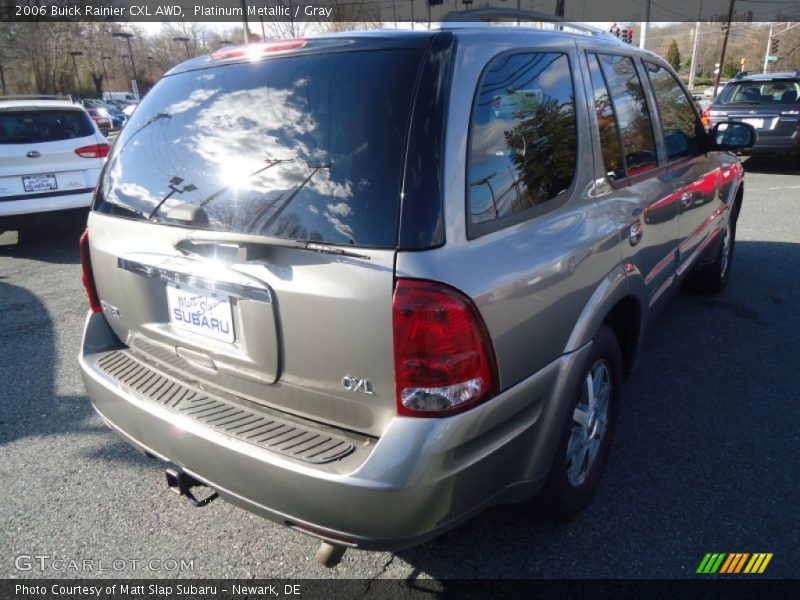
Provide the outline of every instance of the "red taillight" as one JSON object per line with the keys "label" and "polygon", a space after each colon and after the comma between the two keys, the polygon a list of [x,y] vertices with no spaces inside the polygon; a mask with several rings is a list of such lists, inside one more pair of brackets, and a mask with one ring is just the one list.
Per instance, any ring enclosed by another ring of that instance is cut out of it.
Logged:
{"label": "red taillight", "polygon": [[398,414],[409,416],[445,416],[459,412],[491,397],[496,392],[497,378],[493,348],[484,324],[473,303],[461,293],[445,285],[427,281],[398,279],[394,293],[393,307],[394,360]]}
{"label": "red taillight", "polygon": [[81,147],[75,150],[75,153],[79,156],[85,158],[103,158],[107,156],[111,149],[111,145],[104,143],[98,144]]}
{"label": "red taillight", "polygon": [[90,258],[89,241],[89,232],[87,228],[81,236],[79,244],[80,256],[82,267],[82,279],[89,301],[90,308],[93,313],[100,313],[102,309],[97,291],[95,285]]}
{"label": "red taillight", "polygon": [[212,53],[211,60],[220,60],[238,58],[251,58],[255,59],[267,54],[292,50],[301,48],[307,45],[307,40],[303,39],[290,39],[279,41],[224,48]]}
{"label": "red taillight", "polygon": [[711,125],[710,112],[711,108],[706,108],[706,109],[702,111],[701,121],[704,126],[707,127]]}

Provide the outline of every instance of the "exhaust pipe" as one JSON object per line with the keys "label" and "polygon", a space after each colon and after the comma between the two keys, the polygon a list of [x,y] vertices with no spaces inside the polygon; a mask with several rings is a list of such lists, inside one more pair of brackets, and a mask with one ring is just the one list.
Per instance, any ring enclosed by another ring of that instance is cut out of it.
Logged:
{"label": "exhaust pipe", "polygon": [[347,548],[345,546],[332,544],[322,541],[316,553],[315,558],[319,563],[328,568],[332,568],[338,565],[342,558]]}

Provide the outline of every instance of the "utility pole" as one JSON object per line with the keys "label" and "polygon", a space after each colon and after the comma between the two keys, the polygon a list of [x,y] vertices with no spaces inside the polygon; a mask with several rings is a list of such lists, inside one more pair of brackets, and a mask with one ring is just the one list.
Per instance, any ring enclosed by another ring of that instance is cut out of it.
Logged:
{"label": "utility pole", "polygon": [[719,63],[719,68],[715,78],[715,81],[712,95],[712,99],[716,98],[722,73],[724,66],[725,56],[729,34],[734,10],[735,0],[730,0],[729,11],[724,31],[723,39]]}
{"label": "utility pole", "polygon": [[698,20],[695,24],[693,35],[692,54],[691,53],[690,69],[688,85],[689,90],[693,92],[696,67],[696,59],[698,46],[699,30],[700,24]]}
{"label": "utility pole", "polygon": [[689,84],[688,86],[690,91],[693,91],[696,71],[696,61],[699,39],[700,23],[702,16],[702,9],[703,1],[701,0],[698,15],[698,19],[695,24],[692,52],[690,64]]}
{"label": "utility pole", "polygon": [[646,49],[647,37],[650,19],[651,11],[651,0],[646,0],[645,9],[645,21],[640,24],[640,33],[639,48]]}
{"label": "utility pole", "polygon": [[564,17],[565,13],[565,0],[556,0],[555,11],[555,16],[560,17]]}
{"label": "utility pole", "polygon": [[249,31],[247,17],[247,7],[246,0],[242,0],[242,7],[243,13],[242,11],[243,21],[243,42],[245,45],[249,43]]}

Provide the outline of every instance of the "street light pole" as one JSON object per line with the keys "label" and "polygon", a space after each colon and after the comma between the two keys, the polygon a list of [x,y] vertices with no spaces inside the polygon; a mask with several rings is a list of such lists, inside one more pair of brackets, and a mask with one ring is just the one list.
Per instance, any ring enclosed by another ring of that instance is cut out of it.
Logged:
{"label": "street light pole", "polygon": [[153,84],[154,83],[152,73],[152,63],[154,59],[154,57],[150,55],[149,54],[147,58],[148,62],[148,75],[150,86],[151,89]]}
{"label": "street light pole", "polygon": [[72,57],[73,66],[77,84],[76,95],[80,95],[82,88],[79,76],[77,64],[77,57],[83,55],[83,51],[70,51],[69,53]]}
{"label": "street light pole", "polygon": [[175,37],[174,36],[173,41],[178,42],[182,42],[184,43],[187,59],[187,60],[191,58],[188,42],[190,41],[190,38],[186,37]]}
{"label": "street light pole", "polygon": [[107,73],[106,66],[106,61],[111,60],[111,56],[101,56],[101,62],[106,83],[107,90],[110,94],[111,91],[110,84]]}
{"label": "street light pole", "polygon": [[132,48],[131,41],[133,34],[128,32],[117,32],[112,34],[113,37],[123,38],[126,39],[129,50],[129,54],[131,61],[132,70],[133,74],[133,81],[135,85],[136,90],[135,88],[134,92],[138,99],[138,80]]}

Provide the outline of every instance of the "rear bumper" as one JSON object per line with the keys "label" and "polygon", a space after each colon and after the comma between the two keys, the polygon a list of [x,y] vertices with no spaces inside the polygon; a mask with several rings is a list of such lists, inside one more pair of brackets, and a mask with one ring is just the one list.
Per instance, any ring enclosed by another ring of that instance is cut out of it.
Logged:
{"label": "rear bumper", "polygon": [[754,155],[763,154],[800,154],[800,132],[796,132],[793,136],[760,136],[754,148],[748,151],[748,154]]}
{"label": "rear bumper", "polygon": [[173,462],[220,493],[221,497],[247,510],[326,540],[367,549],[396,550],[417,545],[438,535],[493,504],[524,499],[533,495],[544,482],[566,412],[566,403],[554,399],[570,398],[576,386],[575,374],[587,355],[588,346],[562,358],[480,407],[446,419],[394,418],[382,436],[359,454],[360,459],[320,466],[296,460],[229,436],[198,421],[177,415],[171,410],[122,386],[97,367],[96,358],[118,343],[101,314],[91,314],[87,320],[80,360],[85,385],[94,407],[106,423],[137,448],[164,461]]}
{"label": "rear bumper", "polygon": [[93,188],[85,188],[87,189],[63,191],[22,196],[0,196],[0,219],[32,214],[60,211],[78,208],[84,208],[88,209],[91,205],[93,197]]}

